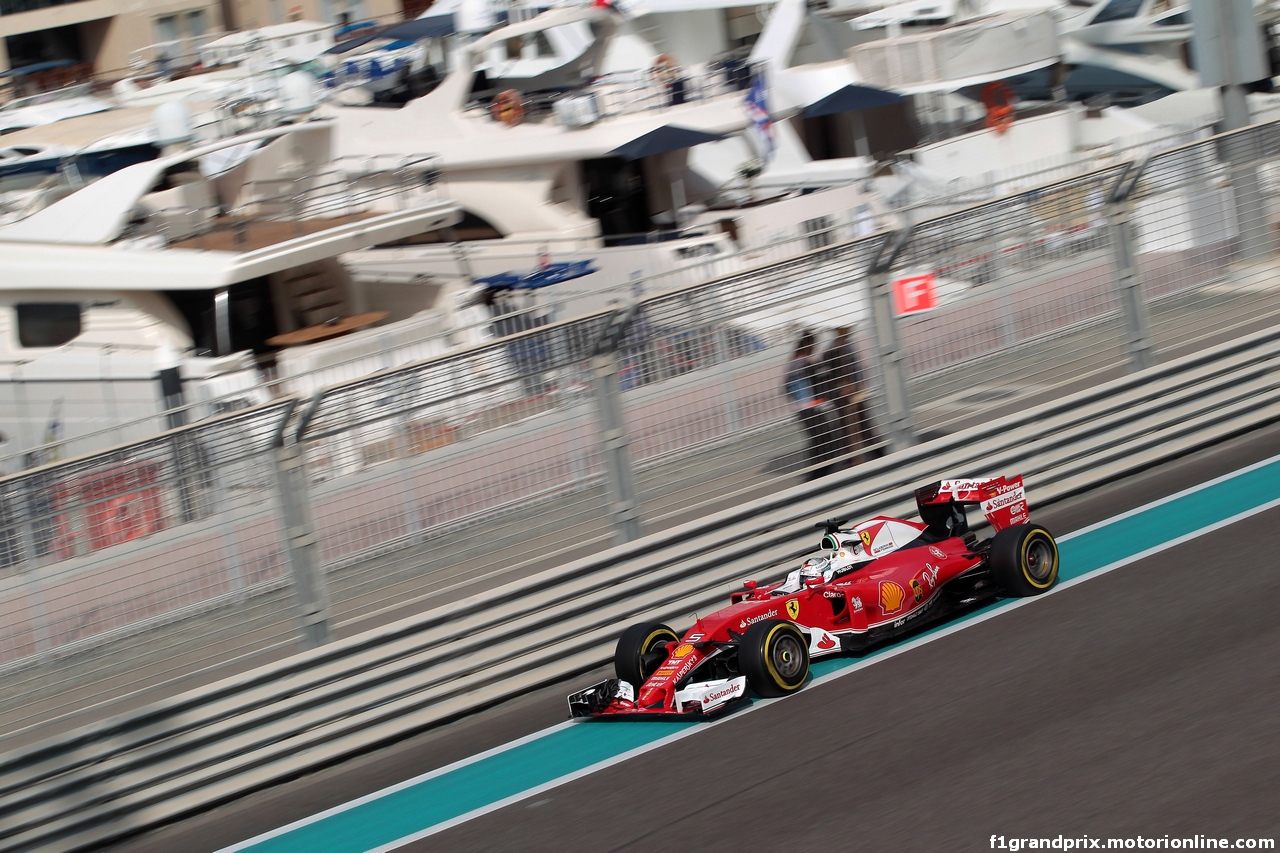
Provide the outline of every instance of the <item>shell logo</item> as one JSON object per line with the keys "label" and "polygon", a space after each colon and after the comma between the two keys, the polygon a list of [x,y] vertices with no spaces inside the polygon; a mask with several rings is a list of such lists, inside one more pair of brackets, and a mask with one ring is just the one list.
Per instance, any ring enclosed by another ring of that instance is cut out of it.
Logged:
{"label": "shell logo", "polygon": [[686,643],[677,647],[674,652],[674,657],[679,658],[683,658],[693,651],[693,645]]}
{"label": "shell logo", "polygon": [[795,599],[791,599],[786,602],[786,610],[791,619],[797,619],[800,607],[799,600]]}
{"label": "shell logo", "polygon": [[915,602],[920,602],[923,596],[923,590],[919,580],[913,578],[910,582],[910,585],[912,589]]}
{"label": "shell logo", "polygon": [[897,611],[901,606],[905,597],[905,592],[901,586],[893,582],[880,582],[879,587],[880,604],[885,613],[892,613]]}

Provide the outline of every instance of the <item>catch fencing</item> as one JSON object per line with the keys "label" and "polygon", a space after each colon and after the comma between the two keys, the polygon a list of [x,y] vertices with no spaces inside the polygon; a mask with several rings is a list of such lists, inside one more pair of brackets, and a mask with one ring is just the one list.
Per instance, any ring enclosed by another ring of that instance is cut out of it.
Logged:
{"label": "catch fencing", "polygon": [[[918,223],[910,228],[817,246],[791,257],[325,389],[306,400],[285,399],[96,455],[0,479],[6,501],[0,541],[6,549],[3,674],[13,689],[0,712],[0,746],[29,741],[108,711],[286,654],[440,606],[483,585],[512,581],[626,541],[939,434],[954,433],[1150,365],[1273,325],[1277,313],[1274,187],[1280,128],[1275,122],[1208,139]],[[827,402],[801,415],[783,384],[801,332],[816,329],[820,354],[841,326],[848,326],[860,376],[846,362],[828,376],[820,359],[810,377]],[[152,519],[118,541],[90,532],[113,500]],[[62,524],[75,545],[53,546],[47,533]],[[90,593],[77,585],[81,576],[100,578]],[[132,465],[118,480],[102,473]]]}

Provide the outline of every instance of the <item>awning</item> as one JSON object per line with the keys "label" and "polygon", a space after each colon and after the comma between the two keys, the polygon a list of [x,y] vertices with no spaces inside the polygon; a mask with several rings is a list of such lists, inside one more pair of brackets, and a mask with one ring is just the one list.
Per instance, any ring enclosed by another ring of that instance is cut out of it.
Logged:
{"label": "awning", "polygon": [[[385,39],[393,41],[414,42],[429,38],[442,38],[456,33],[455,13],[447,13],[419,18],[395,25],[375,33],[356,37],[335,44],[323,53],[330,54],[341,54],[362,46],[376,39]],[[499,15],[499,21],[505,20],[505,12]]]}
{"label": "awning", "polygon": [[582,21],[591,22],[607,22],[616,23],[622,21],[622,16],[610,7],[594,6],[567,6],[548,10],[531,19],[497,28],[470,45],[467,49],[474,55],[480,55],[491,47],[508,39],[523,36]]}
{"label": "awning", "polygon": [[592,260],[553,263],[532,270],[506,272],[475,279],[476,283],[482,285],[491,290],[536,289],[591,274],[597,271],[592,265]]}
{"label": "awning", "polygon": [[646,157],[686,148],[709,142],[720,141],[728,137],[718,134],[705,132],[673,125],[664,125],[629,141],[608,152],[608,156],[614,156],[633,161]]}
{"label": "awning", "polygon": [[5,70],[0,70],[0,77],[9,76],[18,77],[53,69],[70,66],[76,64],[73,60],[61,59],[31,64],[17,68],[12,68]]}
{"label": "awning", "polygon": [[803,112],[804,117],[811,118],[902,103],[903,97],[896,93],[865,86],[851,84],[844,86],[805,108]]}

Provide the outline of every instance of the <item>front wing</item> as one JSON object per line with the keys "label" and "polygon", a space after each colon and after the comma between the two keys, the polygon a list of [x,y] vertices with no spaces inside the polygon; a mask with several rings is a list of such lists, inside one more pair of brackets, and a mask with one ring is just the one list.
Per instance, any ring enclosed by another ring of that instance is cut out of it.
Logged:
{"label": "front wing", "polygon": [[687,719],[719,713],[748,700],[745,676],[736,678],[697,683],[676,692],[673,707],[644,708],[637,705],[634,687],[629,683],[612,677],[568,696],[571,718],[622,719],[646,718],[651,719]]}

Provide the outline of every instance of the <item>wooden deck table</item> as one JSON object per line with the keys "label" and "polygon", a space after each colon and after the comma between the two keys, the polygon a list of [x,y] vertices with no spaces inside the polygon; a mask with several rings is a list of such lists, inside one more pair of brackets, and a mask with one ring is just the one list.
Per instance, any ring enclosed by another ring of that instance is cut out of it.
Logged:
{"label": "wooden deck table", "polygon": [[281,347],[311,343],[339,336],[374,324],[388,317],[387,311],[374,311],[340,318],[277,335],[267,339],[268,344]]}

